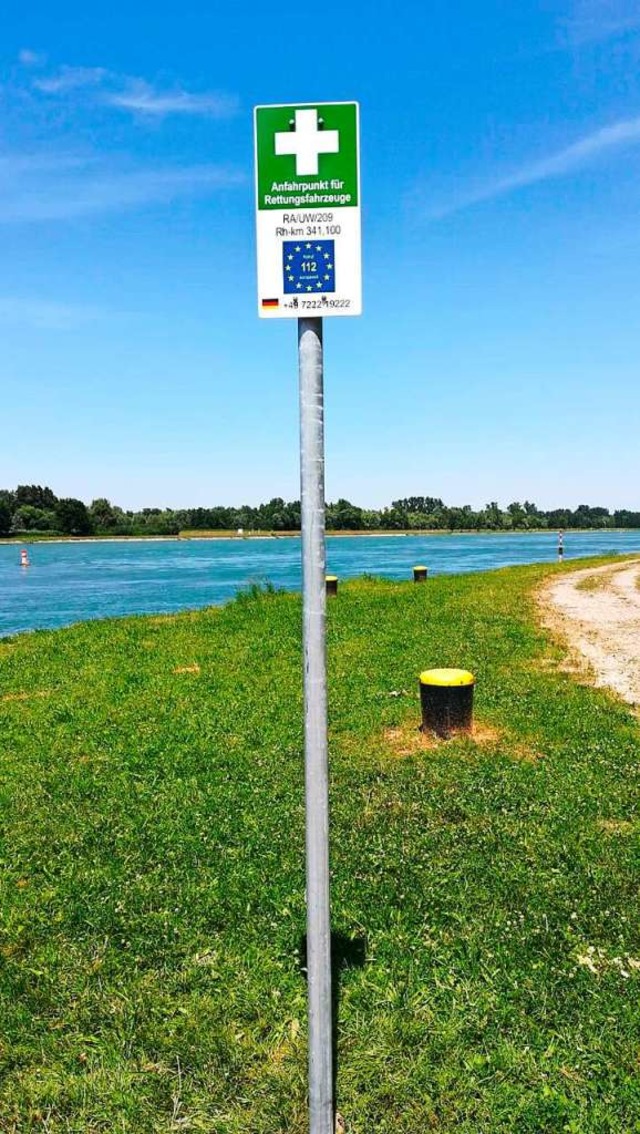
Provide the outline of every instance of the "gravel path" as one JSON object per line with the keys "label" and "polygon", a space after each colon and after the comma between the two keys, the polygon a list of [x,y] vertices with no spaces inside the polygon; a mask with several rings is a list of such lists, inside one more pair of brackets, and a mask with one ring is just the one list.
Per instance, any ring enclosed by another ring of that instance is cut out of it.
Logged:
{"label": "gravel path", "polygon": [[545,623],[553,629],[561,631],[573,650],[588,662],[596,685],[612,687],[624,700],[640,706],[640,559],[622,564],[578,571],[556,578],[542,591],[541,604]]}

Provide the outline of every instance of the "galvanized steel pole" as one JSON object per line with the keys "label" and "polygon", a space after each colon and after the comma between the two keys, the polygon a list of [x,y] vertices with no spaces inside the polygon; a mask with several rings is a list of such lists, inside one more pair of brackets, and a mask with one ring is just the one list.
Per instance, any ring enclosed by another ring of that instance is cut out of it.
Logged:
{"label": "galvanized steel pole", "polygon": [[303,642],[304,656],[307,931],[309,1046],[309,1096],[310,1134],[334,1134],[330,911],[326,648],[325,639],[326,602],[325,569],[324,431],[322,318],[300,319],[298,323],[300,398],[302,558],[303,562]]}

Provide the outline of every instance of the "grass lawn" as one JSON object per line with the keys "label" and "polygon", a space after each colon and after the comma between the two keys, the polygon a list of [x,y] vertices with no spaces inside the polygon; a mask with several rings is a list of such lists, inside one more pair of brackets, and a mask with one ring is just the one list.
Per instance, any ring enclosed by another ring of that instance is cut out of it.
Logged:
{"label": "grass lawn", "polygon": [[[343,585],[329,609],[333,917],[339,985],[337,1097],[350,1134],[640,1132],[639,738],[637,721],[622,704],[557,669],[563,653],[536,626],[530,593],[547,574],[582,566],[575,563],[399,584],[365,580]],[[306,994],[299,950],[304,929],[304,813],[301,729],[300,599],[291,595],[247,595],[220,610],[95,623],[0,642],[0,1126],[1,1134],[196,1131],[211,1134],[302,1134],[306,1129]],[[483,743],[458,739],[427,750],[420,745],[417,674],[432,665],[464,666],[477,674],[476,712]]]}

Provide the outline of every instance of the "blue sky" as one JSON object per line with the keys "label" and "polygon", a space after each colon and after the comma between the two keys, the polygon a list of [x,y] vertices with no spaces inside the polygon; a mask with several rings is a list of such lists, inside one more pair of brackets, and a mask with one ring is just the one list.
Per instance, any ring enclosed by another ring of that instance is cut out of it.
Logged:
{"label": "blue sky", "polygon": [[298,497],[296,322],[258,320],[256,313],[252,133],[252,105],[359,99],[361,107],[365,315],[325,321],[327,494],[374,507],[411,493],[437,495],[454,504],[532,499],[543,507],[583,503],[640,508],[640,461],[638,396],[640,263],[640,0],[566,0],[378,2],[303,7],[114,1],[107,5],[13,3],[3,20],[0,177],[0,368],[3,418],[0,487],[35,481],[87,500],[104,495],[125,507],[255,503],[273,496]]}

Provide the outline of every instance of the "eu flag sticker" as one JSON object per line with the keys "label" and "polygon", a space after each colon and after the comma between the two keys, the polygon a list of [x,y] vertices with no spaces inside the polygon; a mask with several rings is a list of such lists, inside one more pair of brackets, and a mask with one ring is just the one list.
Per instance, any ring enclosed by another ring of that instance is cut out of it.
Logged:
{"label": "eu flag sticker", "polygon": [[283,241],[284,294],[320,293],[335,292],[335,241],[330,240],[309,242],[299,241]]}

